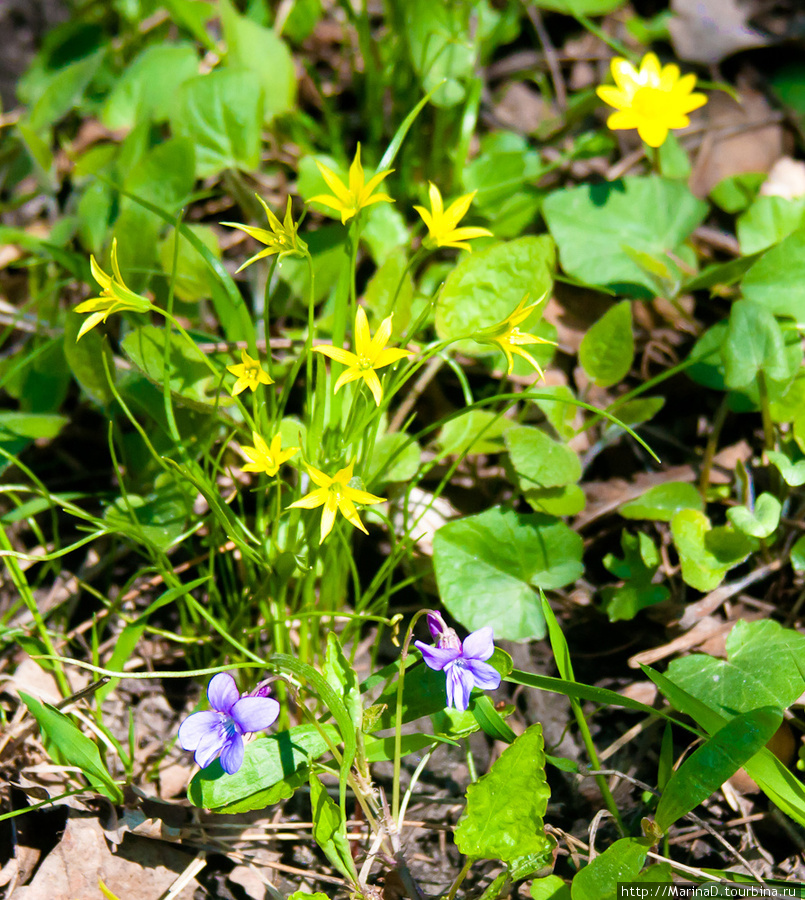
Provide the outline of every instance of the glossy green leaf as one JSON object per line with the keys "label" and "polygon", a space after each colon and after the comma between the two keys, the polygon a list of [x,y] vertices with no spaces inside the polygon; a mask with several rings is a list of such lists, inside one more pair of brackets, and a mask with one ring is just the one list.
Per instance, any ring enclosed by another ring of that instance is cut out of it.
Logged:
{"label": "glossy green leaf", "polygon": [[544,9],[573,16],[583,15],[588,16],[594,16],[605,15],[625,5],[625,0],[536,0],[535,5]]}
{"label": "glossy green leaf", "polygon": [[276,116],[293,110],[296,93],[296,78],[292,56],[285,42],[270,28],[264,27],[248,17],[237,12],[230,0],[218,0],[224,39],[227,46],[226,64],[228,68],[244,71],[255,82],[262,87],[264,97],[263,118],[267,123]]}
{"label": "glossy green leaf", "polygon": [[722,351],[725,367],[725,379],[728,389],[739,389],[748,385],[761,370],[770,378],[779,380],[794,376],[787,364],[783,334],[773,314],[761,304],[745,300],[738,300],[732,305],[726,339],[722,347]]}
{"label": "glossy green leaf", "polygon": [[780,709],[773,707],[762,707],[741,714],[732,719],[692,753],[672,775],[659,800],[655,817],[656,824],[665,833],[671,825],[709,797],[740,768],[765,746],[780,726],[783,714]]}
{"label": "glossy green leaf", "polygon": [[553,874],[542,878],[535,879],[531,882],[530,891],[533,900],[571,900],[571,896],[570,887],[558,876]]}
{"label": "glossy green leaf", "polygon": [[763,539],[770,537],[775,531],[779,523],[782,506],[779,500],[772,494],[764,492],[756,499],[753,511],[745,506],[730,507],[727,511],[727,517],[734,527],[745,534],[756,538]]}
{"label": "glossy green leaf", "polygon": [[42,731],[46,749],[59,762],[79,768],[96,789],[115,803],[120,803],[124,800],[121,790],[115,783],[102,761],[97,745],[76,726],[70,718],[49,704],[43,703],[24,692],[20,692],[20,696]]}
{"label": "glossy green leaf", "polygon": [[[175,294],[181,300],[188,302],[196,302],[208,298],[215,286],[211,284],[210,270],[204,258],[180,232],[178,253],[175,254],[176,231],[172,230],[158,246],[158,257],[162,268],[168,278],[172,278],[174,265],[174,255],[176,255]],[[200,225],[188,225],[187,227],[192,233],[208,250],[213,257],[220,261],[222,254],[216,233],[210,226]]]}
{"label": "glossy green leaf", "polygon": [[626,837],[615,842],[576,874],[571,885],[571,900],[615,900],[618,896],[618,882],[633,882],[642,868],[651,845],[650,841],[644,838]]}
{"label": "glossy green leaf", "polygon": [[474,409],[446,421],[439,434],[438,442],[441,449],[440,456],[489,454],[500,453],[504,449],[501,437],[514,426],[511,420],[483,409]]}
{"label": "glossy green leaf", "polygon": [[563,523],[544,515],[519,513],[500,507],[494,507],[486,512],[451,522],[439,529],[434,538],[434,566],[441,598],[452,615],[471,631],[487,625],[493,627],[496,637],[511,640],[521,640],[541,637],[544,633],[544,623],[538,597],[532,588],[557,588],[570,583],[582,574],[582,539]]}
{"label": "glossy green leaf", "polygon": [[579,350],[579,360],[586,373],[600,386],[608,387],[618,383],[629,373],[634,357],[634,339],[632,329],[631,301],[622,301],[612,307],[596,322],[589,328],[582,340]]}
{"label": "glossy green leaf", "polygon": [[67,417],[53,414],[43,414],[12,411],[0,411],[0,441],[13,437],[31,439],[51,439],[57,436],[69,421]]}
{"label": "glossy green leaf", "polygon": [[368,470],[370,473],[366,480],[367,484],[384,484],[390,482],[407,482],[414,478],[421,462],[421,453],[419,445],[407,435],[399,432],[384,433],[375,443],[371,462]]}
{"label": "glossy green leaf", "polygon": [[146,496],[128,493],[125,497],[118,497],[104,512],[104,521],[110,532],[125,535],[137,541],[143,541],[162,550],[170,548],[185,529],[193,504],[185,487],[172,478],[157,482],[155,491]]}
{"label": "glossy green leaf", "polygon": [[763,706],[772,706],[784,709],[790,706],[805,689],[805,684],[794,660],[805,666],[805,637],[770,620],[751,622],[739,621],[728,635],[726,646],[728,658],[724,660],[697,653],[672,661],[666,674],[668,678],[692,696],[728,714],[744,712]]}
{"label": "glossy green leaf", "polygon": [[48,85],[33,105],[30,114],[30,126],[34,132],[42,132],[52,127],[65,115],[78,105],[85,91],[96,74],[106,54],[106,48],[101,48],[95,52],[60,69],[56,73],[52,73]]}
{"label": "glossy green leaf", "polygon": [[[503,321],[517,306],[526,293],[534,303],[552,287],[552,273],[555,261],[553,242],[548,236],[533,237],[529,236],[502,243],[465,255],[449,274],[438,297],[436,307],[436,328],[439,338],[444,340],[463,338]],[[463,341],[458,345],[462,351],[474,356],[489,355],[493,348],[470,341]],[[528,332],[538,319],[542,309],[538,310],[518,327],[524,332]]]}
{"label": "glossy green leaf", "polygon": [[621,181],[578,186],[553,192],[544,201],[543,214],[558,247],[562,266],[566,273],[588,284],[607,286],[631,296],[646,297],[655,295],[656,277],[650,277],[644,268],[637,264],[626,248],[646,254],[675,269],[667,254],[692,261],[682,244],[707,215],[707,204],[693,196],[683,183],[655,176],[626,178]]}
{"label": "glossy green leaf", "polygon": [[622,505],[619,509],[620,515],[628,519],[643,519],[670,522],[676,513],[687,508],[701,512],[705,508],[700,494],[693,484],[682,482],[666,482],[650,488],[641,496]]}
{"label": "glossy green leaf", "polygon": [[767,251],[752,267],[743,278],[742,288],[745,299],[754,301],[761,304],[774,314],[791,317],[799,322],[805,320],[805,228],[801,228]]}
{"label": "glossy green leaf", "polygon": [[456,829],[455,840],[461,852],[470,857],[510,861],[527,854],[536,854],[548,860],[555,842],[545,834],[543,821],[550,792],[545,776],[545,760],[542,727],[539,723],[531,726],[502,752],[488,773],[467,788],[467,805]]}
{"label": "glossy green leaf", "polygon": [[195,175],[201,178],[214,176],[229,168],[255,171],[260,163],[261,127],[263,120],[264,98],[262,87],[251,72],[242,70],[220,69],[188,80],[178,89],[172,117],[173,128],[177,135],[188,138],[195,146]]}
{"label": "glossy green leaf", "polygon": [[525,499],[531,508],[536,512],[562,517],[576,515],[586,507],[586,496],[583,489],[579,485],[570,484],[557,487],[524,490]]}
{"label": "glossy green leaf", "polygon": [[106,127],[114,130],[134,127],[138,122],[147,120],[162,121],[168,119],[175,93],[181,84],[199,73],[199,60],[197,51],[191,43],[156,43],[145,48],[125,69],[115,83],[104,104],[100,119]]}
{"label": "glossy green leaf", "polygon": [[[197,806],[230,813],[259,809],[290,796],[295,788],[308,780],[306,764],[327,752],[329,745],[314,725],[301,725],[286,731],[253,740],[246,744],[243,764],[237,772],[231,775],[225,773],[218,759],[196,774],[191,781],[188,791],[189,799]],[[331,725],[323,727],[333,744],[339,741],[338,730]]]}
{"label": "glossy green leaf", "polygon": [[780,472],[786,484],[792,487],[798,487],[805,483],[805,459],[799,459],[794,462],[784,452],[768,450],[767,456]]}
{"label": "glossy green leaf", "polygon": [[507,429],[504,437],[512,464],[518,476],[521,488],[525,491],[533,489],[556,487],[577,483],[581,477],[581,464],[576,453],[566,445],[555,441],[540,429],[527,426],[518,426]]}
{"label": "glossy green leaf", "polygon": [[333,689],[342,696],[343,702],[356,729],[361,727],[363,710],[357,675],[345,656],[337,635],[333,632],[328,632],[324,662],[321,668],[322,674]]}
{"label": "glossy green leaf", "polygon": [[338,805],[329,795],[317,776],[312,772],[309,779],[313,837],[332,865],[355,885],[358,881],[357,874],[346,835],[346,822]]}
{"label": "glossy green leaf", "polygon": [[792,547],[791,549],[790,556],[791,564],[795,571],[800,572],[805,571],[805,535],[799,537]]}
{"label": "glossy green leaf", "polygon": [[693,509],[685,509],[676,513],[671,521],[671,528],[676,548],[680,558],[683,580],[692,587],[702,591],[710,591],[719,585],[729,570],[743,561],[757,546],[756,540],[725,526],[713,527],[705,514]]}
{"label": "glossy green leaf", "polygon": [[601,588],[602,601],[610,621],[630,620],[642,609],[665,600],[669,595],[669,589],[664,585],[651,583],[659,566],[660,558],[655,545],[646,534],[640,533],[633,535],[624,530],[621,537],[621,544],[624,555],[622,560],[609,553],[603,561],[605,567],[626,583],[622,585]]}
{"label": "glossy green leaf", "polygon": [[805,198],[799,197],[791,199],[780,196],[759,195],[747,210],[737,219],[737,234],[742,255],[747,256],[764,250],[778,243],[795,231],[805,226]]}

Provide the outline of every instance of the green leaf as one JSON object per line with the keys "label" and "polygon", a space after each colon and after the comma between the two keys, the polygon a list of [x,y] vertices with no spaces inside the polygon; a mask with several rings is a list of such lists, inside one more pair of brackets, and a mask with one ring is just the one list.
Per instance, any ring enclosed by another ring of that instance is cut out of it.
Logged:
{"label": "green leaf", "polygon": [[618,883],[634,881],[644,864],[651,842],[644,838],[627,837],[617,841],[576,874],[571,885],[571,900],[614,900],[618,895]]}
{"label": "green leaf", "polygon": [[584,335],[579,350],[579,361],[587,374],[600,386],[608,387],[618,383],[629,373],[634,357],[634,341],[632,329],[631,302],[627,300],[619,303],[609,309]]}
{"label": "green leaf", "polygon": [[685,509],[676,513],[671,521],[671,528],[676,548],[680,558],[683,579],[686,583],[700,591],[711,591],[720,584],[729,569],[739,564],[757,547],[756,541],[724,526],[714,528],[705,514],[693,509]]}
{"label": "green leaf", "polygon": [[786,484],[792,487],[798,487],[805,483],[805,458],[794,462],[784,453],[777,451],[767,451],[766,454],[771,462],[775,465],[780,472]]}
{"label": "green leaf", "polygon": [[45,439],[55,438],[67,424],[69,419],[62,415],[29,413],[12,411],[0,411],[0,441],[5,442],[8,438]]}
{"label": "green leaf", "polygon": [[588,284],[607,286],[630,296],[652,297],[657,289],[656,278],[635,262],[626,248],[646,254],[676,270],[676,265],[669,259],[668,253],[692,262],[691,256],[682,245],[707,214],[707,204],[693,196],[683,183],[655,176],[626,178],[621,181],[588,185],[555,191],[546,198],[543,205],[543,215],[558,246],[561,263],[566,273]]}
{"label": "green leaf", "polygon": [[793,376],[788,366],[785,351],[785,345],[781,329],[773,314],[761,304],[746,300],[738,300],[731,308],[726,339],[722,347],[725,369],[725,381],[728,388],[739,389],[747,386],[761,370],[771,379],[780,380]]}
{"label": "green leaf", "polygon": [[329,900],[326,894],[319,892],[311,893],[299,890],[289,896],[288,900]]}
{"label": "green leaf", "polygon": [[198,74],[199,66],[198,54],[193,44],[181,43],[154,44],[146,48],[124,69],[107,98],[101,114],[101,120],[106,127],[114,130],[134,127],[138,122],[152,120],[158,122],[168,119],[176,91],[188,79]]}
{"label": "green leaf", "polygon": [[570,583],[582,574],[582,539],[562,522],[544,515],[518,513],[498,506],[483,513],[449,523],[437,531],[434,540],[434,566],[441,598],[449,612],[471,631],[490,624],[499,639],[521,640],[543,637],[545,628],[539,601],[532,588],[557,588]]}
{"label": "green leaf", "polygon": [[800,572],[805,571],[805,534],[797,539],[791,549],[790,556],[791,564],[795,571]]}
{"label": "green leaf", "polygon": [[449,455],[467,456],[481,454],[495,454],[503,451],[503,443],[501,439],[506,432],[513,427],[513,423],[505,417],[483,409],[474,409],[448,420],[443,426],[438,439],[440,450],[439,459]]}
{"label": "green leaf", "polygon": [[[236,774],[226,775],[218,759],[196,774],[191,781],[188,791],[189,798],[196,806],[212,809],[218,812],[233,813],[259,809],[291,796],[295,788],[307,781],[307,764],[324,754],[328,749],[328,744],[315,725],[301,725],[286,731],[253,740],[246,744],[243,764]],[[339,740],[337,728],[331,726],[322,726],[334,744]]]}
{"label": "green leaf", "polygon": [[502,752],[488,773],[467,788],[467,806],[456,828],[455,839],[460,851],[469,857],[495,859],[507,862],[528,854],[536,854],[548,861],[555,842],[545,834],[543,820],[550,792],[545,776],[545,760],[542,726],[538,723],[531,726]]}
{"label": "green leaf", "polygon": [[366,484],[410,481],[417,473],[421,460],[421,453],[419,445],[406,434],[397,432],[383,434],[375,443],[369,470],[370,474],[366,480]]}
{"label": "green leaf", "polygon": [[641,496],[622,505],[619,509],[620,515],[628,519],[643,519],[670,522],[676,513],[687,508],[703,512],[704,505],[700,494],[694,485],[683,482],[666,482],[650,488]]}
{"label": "green leaf", "polygon": [[330,631],[327,635],[327,643],[324,662],[321,668],[322,674],[333,689],[342,696],[345,706],[356,729],[362,728],[363,708],[357,675],[345,656],[337,635]]}
{"label": "green leaf", "polygon": [[785,709],[794,703],[805,689],[805,683],[794,661],[805,667],[805,637],[770,620],[748,622],[741,620],[734,627],[727,638],[726,647],[728,658],[724,661],[705,654],[694,654],[672,661],[666,674],[668,679],[692,696],[729,715],[745,712],[763,706],[771,706]]}
{"label": "green leaf", "polygon": [[31,714],[40,726],[47,751],[58,761],[79,768],[96,789],[115,803],[123,803],[123,792],[114,782],[102,760],[97,745],[88,737],[65,715],[49,704],[43,703],[24,692],[20,692],[20,696]]}
{"label": "green leaf", "polygon": [[357,874],[346,835],[346,824],[339,807],[331,798],[317,776],[311,772],[309,781],[312,818],[314,839],[334,867],[354,884],[358,882]]}
{"label": "green leaf", "polygon": [[742,256],[747,256],[764,250],[778,243],[795,231],[805,226],[805,198],[799,197],[791,199],[779,196],[759,195],[748,209],[737,219],[737,232]]}
{"label": "green leaf", "polygon": [[534,879],[530,886],[530,892],[533,900],[571,900],[571,895],[569,886],[558,876],[553,874],[542,878]]}
{"label": "green leaf", "polygon": [[[170,356],[167,371],[172,395],[193,408],[208,412],[212,410],[212,400],[205,392],[212,379],[212,374],[204,361],[203,352],[192,347],[178,334],[171,333],[169,338],[170,344]],[[156,385],[162,387],[166,377],[165,356],[166,332],[157,326],[146,325],[132,330],[120,342],[125,355]]]}
{"label": "green leaf", "polygon": [[[197,302],[210,296],[211,290],[209,268],[203,256],[192,246],[182,234],[176,259],[175,294],[181,300],[188,302]],[[186,226],[208,250],[214,258],[220,260],[222,255],[215,231],[209,226],[193,224]],[[158,257],[163,270],[170,279],[174,265],[174,251],[177,231],[173,230],[158,246]]]}
{"label": "green leaf", "polygon": [[519,478],[521,488],[525,491],[533,489],[555,487],[577,483],[581,477],[581,464],[576,453],[566,445],[555,441],[540,429],[527,426],[515,426],[508,429],[505,434],[505,441],[512,464]]}
{"label": "green leaf", "polygon": [[525,490],[524,494],[525,500],[534,511],[560,517],[576,515],[584,509],[586,504],[586,496],[582,488],[576,483],[559,487]]}
{"label": "green leaf", "polygon": [[799,322],[805,321],[805,228],[796,231],[765,253],[751,268],[743,278],[742,288],[745,299],[754,301],[761,304],[774,314],[791,317]]}
{"label": "green leaf", "polygon": [[598,16],[607,14],[625,5],[625,0],[536,0],[535,6],[548,10],[573,16],[583,15],[588,16]]}
{"label": "green leaf", "polygon": [[60,69],[51,79],[44,91],[32,107],[30,115],[30,128],[39,133],[53,127],[60,119],[78,105],[85,91],[98,70],[106,54],[106,48],[102,48],[93,53]]}
{"label": "green leaf", "polygon": [[722,179],[710,192],[710,196],[714,203],[727,212],[733,214],[744,210],[756,199],[760,187],[767,178],[766,172],[742,173]]}
{"label": "green leaf", "polygon": [[763,539],[770,537],[778,527],[782,506],[779,500],[770,493],[764,492],[756,499],[754,511],[745,506],[730,507],[727,511],[727,516],[730,522],[740,531],[745,534],[756,538]]}
{"label": "green leaf", "polygon": [[294,106],[296,91],[296,78],[292,56],[286,44],[272,29],[264,27],[244,15],[240,15],[229,0],[219,0],[219,5],[224,39],[227,45],[226,63],[229,68],[246,71],[250,78],[262,87],[264,96],[263,121],[270,122],[275,116],[291,111]]}
{"label": "green leaf", "polygon": [[621,537],[621,544],[624,554],[622,560],[609,553],[603,560],[604,566],[611,572],[626,582],[620,587],[602,587],[601,594],[604,607],[611,622],[632,619],[642,609],[667,599],[670,591],[663,585],[654,585],[652,580],[659,566],[660,558],[655,545],[647,535],[640,533],[633,535],[624,530]]}
{"label": "green leaf", "polygon": [[263,89],[250,71],[221,69],[188,80],[178,89],[172,117],[173,128],[177,135],[188,138],[195,146],[195,175],[201,178],[214,176],[229,168],[255,171],[259,166],[264,103]]}
{"label": "green leaf", "polygon": [[[551,289],[555,257],[553,243],[548,236],[533,237],[529,236],[497,244],[465,256],[452,270],[445,281],[436,303],[435,323],[438,336],[443,340],[464,338],[504,320],[527,293],[534,303]],[[479,344],[474,341],[461,341],[457,348],[472,356],[488,355],[492,351],[489,346]],[[542,310],[541,306],[519,328],[525,333],[537,322]]]}
{"label": "green leaf", "polygon": [[710,796],[740,768],[765,746],[780,726],[783,714],[780,709],[768,706],[752,710],[735,717],[692,753],[672,775],[658,803],[655,820],[664,834],[674,822],[691,811]]}
{"label": "green leaf", "polygon": [[185,529],[192,508],[186,487],[174,479],[157,480],[155,492],[145,496],[130,493],[115,500],[104,512],[104,521],[110,532],[128,536],[136,540],[142,540],[164,551],[171,547]]}

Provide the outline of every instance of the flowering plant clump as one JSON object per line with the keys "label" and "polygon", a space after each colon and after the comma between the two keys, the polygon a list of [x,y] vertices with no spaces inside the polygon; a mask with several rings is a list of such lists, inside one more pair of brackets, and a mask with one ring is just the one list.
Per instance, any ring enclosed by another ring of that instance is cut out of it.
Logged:
{"label": "flowering plant clump", "polygon": [[250,258],[237,269],[236,274],[260,259],[275,255],[280,259],[290,255],[304,257],[308,245],[298,236],[298,225],[294,222],[292,212],[292,198],[288,196],[284,220],[281,222],[260,196],[256,195],[257,199],[265,211],[269,224],[270,230],[252,226],[247,226],[232,222],[222,222],[221,224],[239,229],[265,245],[266,249],[259,252]]}
{"label": "flowering plant clump", "polygon": [[627,59],[618,58],[612,59],[611,70],[617,87],[599,86],[597,90],[598,97],[617,110],[608,117],[607,126],[613,130],[636,129],[642,140],[651,147],[660,147],[665,141],[670,130],[685,128],[691,123],[688,114],[702,106],[708,101],[705,95],[693,92],[697,78],[693,73],[681,77],[679,67],[673,63],[661,66],[655,53],[647,53],[637,70]]}
{"label": "flowering plant clump", "polygon": [[486,662],[494,652],[493,631],[492,627],[484,627],[470,634],[461,642],[455,630],[449,627],[438,612],[430,612],[427,617],[428,625],[434,640],[437,642],[435,647],[416,640],[415,645],[420,651],[427,666],[437,671],[444,671],[446,676],[447,706],[459,710],[466,710],[469,705],[470,696],[473,689],[492,690],[500,686],[501,676],[493,666]]}
{"label": "flowering plant clump", "polygon": [[229,774],[237,772],[242,764],[244,753],[243,735],[263,730],[271,726],[277,719],[280,708],[279,703],[271,697],[243,695],[239,694],[233,677],[227,673],[219,673],[212,678],[207,689],[207,698],[212,709],[191,714],[180,726],[178,736],[180,745],[186,750],[194,752],[195,762],[203,769],[220,755],[222,768]]}
{"label": "flowering plant clump", "polygon": [[544,297],[532,304],[526,305],[529,296],[527,294],[512,312],[501,322],[474,335],[475,340],[482,343],[489,343],[498,347],[505,354],[508,365],[508,373],[512,374],[514,362],[513,355],[517,355],[524,359],[535,368],[540,377],[544,377],[544,373],[538,362],[522,347],[534,344],[550,344],[555,342],[526,332],[521,332],[519,326],[531,316],[533,312],[541,303]]}

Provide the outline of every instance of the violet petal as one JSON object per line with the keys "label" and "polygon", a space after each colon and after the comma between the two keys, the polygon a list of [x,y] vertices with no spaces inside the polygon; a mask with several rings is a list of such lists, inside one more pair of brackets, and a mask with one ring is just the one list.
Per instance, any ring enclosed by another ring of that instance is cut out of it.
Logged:
{"label": "violet petal", "polygon": [[221,753],[221,764],[225,772],[232,775],[240,769],[244,756],[244,743],[240,734],[234,733],[228,738],[224,747]]}
{"label": "violet petal", "polygon": [[500,686],[501,677],[497,670],[488,663],[475,659],[468,659],[465,664],[467,668],[473,675],[475,686],[483,690],[493,690]]}
{"label": "violet petal", "polygon": [[447,692],[448,706],[464,711],[468,708],[471,691],[474,683],[473,676],[468,670],[454,664],[447,672]]}
{"label": "violet petal", "polygon": [[194,758],[196,764],[205,769],[220,753],[226,741],[226,736],[223,727],[214,731],[208,731],[206,735],[200,741],[195,751]]}
{"label": "violet petal", "polygon": [[233,677],[228,673],[217,673],[210,681],[207,688],[207,694],[211,707],[215,710],[228,714],[233,705],[239,698],[239,694]]}
{"label": "violet petal", "polygon": [[490,626],[486,626],[467,636],[463,643],[463,655],[465,659],[473,659],[486,660],[494,653],[493,630]]}
{"label": "violet petal", "polygon": [[438,671],[442,670],[447,665],[457,659],[461,654],[460,649],[450,648],[439,648],[424,643],[420,641],[416,641],[415,646],[419,649],[423,656],[425,663],[431,668]]}
{"label": "violet petal", "polygon": [[240,699],[234,704],[231,710],[231,715],[234,721],[244,734],[263,730],[271,726],[279,716],[280,704],[274,698],[248,696]]}
{"label": "violet petal", "polygon": [[441,614],[436,611],[432,611],[427,613],[426,617],[428,626],[434,641],[438,642],[439,639],[447,629],[447,625]]}
{"label": "violet petal", "polygon": [[178,740],[183,749],[193,752],[208,733],[217,733],[220,722],[220,714],[214,711],[203,711],[191,714],[181,724],[178,731]]}

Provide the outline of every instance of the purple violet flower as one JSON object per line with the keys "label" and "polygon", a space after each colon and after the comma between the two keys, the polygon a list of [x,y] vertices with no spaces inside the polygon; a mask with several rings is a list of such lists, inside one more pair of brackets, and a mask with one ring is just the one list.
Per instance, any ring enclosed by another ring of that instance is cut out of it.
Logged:
{"label": "purple violet flower", "polygon": [[178,733],[179,742],[185,750],[194,751],[194,760],[201,768],[205,768],[220,754],[222,768],[229,774],[234,774],[241,766],[244,755],[243,734],[259,731],[267,728],[275,722],[279,714],[280,706],[276,700],[265,696],[239,695],[234,679],[229,673],[219,673],[210,680],[206,691],[211,710],[193,713],[181,723]]}
{"label": "purple violet flower", "polygon": [[475,686],[485,691],[499,687],[501,677],[495,668],[486,662],[494,653],[493,628],[486,626],[468,635],[462,643],[454,630],[447,625],[439,612],[430,612],[427,617],[429,627],[437,646],[430,646],[420,641],[415,641],[415,646],[421,651],[426,665],[435,670],[446,672],[447,706],[463,711],[468,708],[471,691]]}

